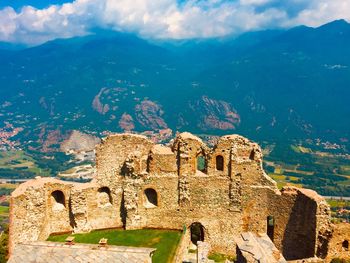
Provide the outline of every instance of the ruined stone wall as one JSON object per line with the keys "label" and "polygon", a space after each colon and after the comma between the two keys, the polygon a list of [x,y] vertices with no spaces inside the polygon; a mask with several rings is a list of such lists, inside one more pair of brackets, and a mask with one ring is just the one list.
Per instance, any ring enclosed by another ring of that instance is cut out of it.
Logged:
{"label": "ruined stone wall", "polygon": [[350,223],[337,223],[332,226],[333,231],[332,236],[328,245],[328,249],[327,262],[329,262],[334,258],[336,258],[350,260],[350,245],[349,247],[350,239]]}
{"label": "ruined stone wall", "polygon": [[111,191],[109,187],[99,185],[95,183],[85,184],[74,185],[70,194],[70,202],[71,222],[74,232],[85,232],[96,229],[123,227],[123,224],[120,215],[120,209],[121,197]]}
{"label": "ruined stone wall", "polygon": [[54,233],[75,232],[87,232],[93,229],[111,228],[123,226],[120,216],[120,201],[113,195],[108,193],[109,191],[94,183],[83,184],[66,182],[50,178],[37,178],[23,184],[13,192],[11,197],[10,218],[10,248],[16,243],[29,241],[46,240],[50,234]]}
{"label": "ruined stone wall", "polygon": [[[235,254],[235,237],[244,231],[259,233],[267,233],[267,216],[272,216],[275,222],[273,238],[277,248],[281,249],[287,258],[300,258],[323,254],[329,238],[329,214],[321,198],[313,192],[288,187],[281,192],[277,189],[275,182],[264,173],[262,166],[262,153],[259,146],[245,138],[237,135],[223,136],[213,148],[209,148],[197,137],[189,133],[180,133],[169,146],[154,144],[145,137],[131,134],[116,134],[104,139],[96,149],[97,164],[97,177],[90,183],[82,184],[62,182],[54,179],[37,179],[23,184],[13,194],[11,200],[11,229],[10,238],[13,243],[46,239],[50,233],[71,231],[78,232],[87,232],[93,229],[123,227],[127,229],[150,228],[181,229],[190,229],[193,223],[199,223],[203,228],[205,241],[209,242],[213,251]],[[64,203],[57,204],[60,198],[51,196],[54,191],[61,191],[64,196]]]}
{"label": "ruined stone wall", "polygon": [[[31,197],[30,203],[24,194],[17,198],[11,198],[10,203],[10,217],[9,235],[10,237],[9,242],[9,246],[10,252],[14,243],[34,240],[38,240],[41,234],[41,230],[48,233],[46,210],[45,189],[39,189],[37,190],[33,189],[29,189],[28,193]],[[27,212],[30,211],[30,214]]]}
{"label": "ruined stone wall", "polygon": [[[101,144],[98,145],[96,149],[96,154],[97,180],[104,182],[100,184],[104,184],[109,185],[115,182],[115,176],[123,173],[122,169],[125,164],[125,161],[127,158],[138,157],[140,158],[145,157],[147,158],[148,154],[153,146],[153,143],[144,136],[139,135],[121,134],[115,134],[117,135],[112,135],[102,140]],[[145,165],[146,160],[144,159],[139,161]],[[141,167],[134,167],[137,168]]]}
{"label": "ruined stone wall", "polygon": [[329,208],[324,199],[315,192],[310,190],[293,187],[284,187],[281,192],[256,187],[252,189],[251,194],[247,199],[248,201],[244,206],[244,213],[245,231],[262,232],[267,232],[268,218],[270,215],[274,221],[273,232],[273,241],[276,246],[283,254],[286,259],[290,260],[318,256],[324,258],[327,250],[327,245],[330,238],[330,213]]}
{"label": "ruined stone wall", "polygon": [[[188,184],[189,192],[191,197],[187,205],[179,205],[178,200],[178,180],[174,177],[149,177],[139,190],[138,214],[142,222],[143,227],[177,229],[190,228],[192,223],[199,222],[205,228],[205,238],[217,251],[234,253],[234,238],[235,234],[240,232],[241,226],[241,213],[234,211],[228,209],[230,203],[229,198],[229,185],[230,181],[226,178],[208,177],[203,177],[203,175],[196,175],[188,178]],[[158,197],[158,206],[152,207],[146,207],[145,202],[145,197],[144,191],[149,188],[156,190]],[[127,228],[129,227],[127,222]]]}
{"label": "ruined stone wall", "polygon": [[13,193],[11,198],[10,217],[10,248],[14,242],[15,243],[19,241],[23,242],[28,241],[45,240],[51,232],[63,232],[71,230],[69,208],[69,199],[65,198],[62,199],[57,202],[52,194],[55,191],[62,193],[66,198],[69,194],[71,186],[67,183],[49,178],[42,178],[26,182],[17,188]]}
{"label": "ruined stone wall", "polygon": [[282,193],[281,202],[286,203],[290,200],[294,200],[294,201],[289,208],[289,216],[287,221],[283,221],[283,226],[282,228],[283,236],[281,244],[281,250],[286,259],[296,259],[312,257],[316,254],[315,248],[317,240],[317,218],[318,202],[310,194],[303,191],[300,191],[295,188],[285,188]]}

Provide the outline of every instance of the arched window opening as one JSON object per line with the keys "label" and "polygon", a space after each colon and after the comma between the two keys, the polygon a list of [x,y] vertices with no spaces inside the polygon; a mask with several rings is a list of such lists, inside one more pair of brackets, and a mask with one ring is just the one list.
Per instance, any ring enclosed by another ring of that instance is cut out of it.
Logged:
{"label": "arched window opening", "polygon": [[348,240],[344,240],[342,243],[342,248],[347,251],[349,250],[349,241]]}
{"label": "arched window opening", "polygon": [[196,245],[198,241],[204,241],[204,228],[202,224],[198,222],[194,222],[196,223],[191,224],[190,229],[191,238],[191,242]]}
{"label": "arched window opening", "polygon": [[217,156],[216,157],[216,170],[221,171],[225,170],[224,169],[224,160],[223,156],[219,155]]}
{"label": "arched window opening", "polygon": [[59,211],[65,209],[65,197],[63,192],[59,190],[57,190],[51,193],[52,209],[55,211]]}
{"label": "arched window opening", "polygon": [[158,198],[157,193],[154,189],[150,188],[148,188],[144,191],[145,199],[144,206],[147,208],[153,208],[158,206]]}
{"label": "arched window opening", "polygon": [[255,152],[256,151],[252,150],[249,157],[250,160],[254,160],[255,158]]}
{"label": "arched window opening", "polygon": [[98,197],[97,199],[99,208],[100,207],[104,207],[111,206],[112,204],[112,199],[110,189],[107,187],[102,187],[98,189]]}
{"label": "arched window opening", "polygon": [[203,155],[199,155],[198,157],[197,155],[197,170],[202,171],[200,172],[205,172],[206,166],[206,161],[204,156]]}
{"label": "arched window opening", "polygon": [[273,216],[268,216],[267,219],[267,234],[273,243],[274,239],[274,233],[275,221]]}

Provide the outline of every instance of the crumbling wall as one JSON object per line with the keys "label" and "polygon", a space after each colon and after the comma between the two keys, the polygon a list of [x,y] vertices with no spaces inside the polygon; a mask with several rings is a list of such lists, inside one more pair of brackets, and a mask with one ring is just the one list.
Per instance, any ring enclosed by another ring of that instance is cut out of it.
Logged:
{"label": "crumbling wall", "polygon": [[[58,182],[56,183],[50,183],[45,185],[46,194],[46,198],[45,198],[47,202],[46,207],[47,207],[46,211],[48,216],[47,218],[49,227],[49,233],[64,232],[71,231],[72,227],[70,223],[70,211],[69,204],[71,185]],[[60,193],[62,200],[56,200],[54,196],[53,197],[54,193]],[[47,238],[46,233],[40,238]]]}
{"label": "crumbling wall", "polygon": [[[69,208],[69,196],[71,185],[61,181],[49,178],[38,178],[22,184],[13,192],[11,197],[10,218],[10,249],[14,243],[39,240],[45,240],[50,233],[71,231]],[[52,194],[56,191],[61,194],[63,198],[60,200],[56,200]]]}
{"label": "crumbling wall", "polygon": [[[264,173],[262,166],[262,151],[258,145],[241,136],[235,135],[223,136],[213,148],[209,148],[201,139],[189,133],[182,133],[177,135],[171,146],[156,145],[143,136],[131,134],[116,134],[104,139],[96,149],[97,163],[97,176],[91,183],[83,184],[69,183],[51,179],[38,179],[22,185],[13,194],[11,200],[11,242],[42,240],[46,239],[50,233],[70,231],[79,232],[87,232],[93,229],[123,227],[127,229],[150,228],[179,229],[190,229],[193,222],[202,225],[205,242],[210,243],[212,250],[227,254],[235,254],[235,237],[244,231],[259,233],[267,233],[268,218],[273,217],[273,240],[277,248],[281,249],[287,258],[297,258],[318,256],[324,256],[330,236],[329,229],[329,208],[322,198],[312,191],[286,187],[281,193],[277,188],[275,182]],[[65,196],[64,204],[56,205],[50,194],[58,189]]]}
{"label": "crumbling wall", "polygon": [[333,226],[330,219],[331,217],[331,212],[329,204],[323,198],[321,199],[317,199],[318,206],[317,215],[316,214],[317,227],[316,234],[317,232],[316,252],[316,256],[323,259],[327,256],[329,249],[331,249],[330,242],[331,237],[332,239],[333,231]]}
{"label": "crumbling wall", "polygon": [[286,187],[281,190],[281,195],[269,195],[268,215],[273,216],[274,220],[274,242],[277,248],[280,249],[287,260],[310,258],[317,256],[325,258],[324,254],[320,253],[322,247],[328,244],[329,239],[327,236],[327,231],[330,230],[330,213],[329,208],[324,199],[315,192],[311,190],[292,187]]}
{"label": "crumbling wall", "polygon": [[83,232],[87,232],[94,229],[112,228],[119,227],[123,227],[123,225],[120,214],[120,209],[121,197],[110,191],[109,187],[101,186],[95,183],[83,184],[73,185],[70,197],[70,202],[71,224],[75,233]]}
{"label": "crumbling wall", "polygon": [[296,259],[312,257],[316,254],[315,247],[317,236],[317,213],[318,205],[317,201],[309,195],[304,193],[305,192],[298,191],[294,188],[290,189],[284,189],[284,194],[293,195],[297,195],[291,211],[288,222],[287,222],[282,242],[282,251],[286,259]]}
{"label": "crumbling wall", "polygon": [[54,233],[75,232],[87,232],[93,229],[121,227],[123,226],[120,215],[120,203],[118,199],[101,190],[105,188],[95,183],[82,184],[66,182],[50,178],[38,178],[24,183],[13,192],[11,197],[10,220],[10,250],[15,243],[41,240],[46,240],[50,234]]}
{"label": "crumbling wall", "polygon": [[270,214],[269,208],[271,204],[270,200],[270,196],[278,196],[279,191],[275,189],[267,187],[257,187],[243,186],[242,189],[242,224],[242,229],[244,232],[265,233],[267,232],[267,218]]}
{"label": "crumbling wall", "polygon": [[49,232],[47,228],[46,202],[45,197],[45,189],[39,189],[29,188],[28,193],[31,197],[30,202],[26,197],[26,196],[19,193],[23,186],[22,184],[19,188],[14,191],[13,195],[18,191],[18,198],[10,198],[10,216],[9,237],[10,235],[9,243],[9,247],[10,251],[14,244],[18,242],[30,241],[39,239],[42,230]]}
{"label": "crumbling wall", "polygon": [[[239,136],[229,136],[221,138],[217,145],[211,150],[197,137],[187,133],[179,134],[173,143],[172,148],[177,157],[178,174],[169,173],[164,176],[152,166],[147,176],[143,180],[142,186],[137,194],[140,201],[137,206],[138,215],[147,227],[181,229],[185,226],[190,227],[192,223],[198,222],[202,224],[205,230],[206,241],[210,242],[213,248],[224,253],[234,253],[235,246],[234,236],[242,230],[241,196],[245,194],[241,191],[241,181],[242,173],[247,185],[255,178],[260,178],[256,184],[259,185],[261,181],[276,190],[275,183],[267,179],[266,175],[262,174],[261,159],[259,155],[260,147]],[[151,188],[157,191],[159,198],[159,203],[157,207],[144,207],[143,202],[145,188]],[[197,168],[197,156],[203,156],[206,162],[202,171]],[[223,164],[218,170],[216,156],[222,156]],[[246,145],[235,148],[243,140]],[[258,152],[254,157],[250,156],[252,151]],[[232,155],[232,150],[236,150],[236,157]],[[164,152],[171,155],[167,148]],[[249,168],[253,162],[255,167]],[[232,178],[232,171],[236,172]],[[245,156],[241,155],[243,151]]]}
{"label": "crumbling wall", "polygon": [[329,242],[328,247],[327,262],[329,262],[334,258],[350,260],[350,245],[349,247],[350,239],[350,224],[348,223],[337,223],[332,226],[332,228],[333,232]]}
{"label": "crumbling wall", "polygon": [[174,152],[173,153],[171,149],[172,148],[161,145],[158,144],[153,146],[148,157],[148,164],[147,171],[148,173],[160,175],[175,174],[177,175],[177,163],[176,156]]}
{"label": "crumbling wall", "polygon": [[[125,163],[126,159],[130,158],[133,156],[147,157],[154,144],[144,136],[132,134],[114,134],[116,135],[111,135],[104,139],[102,141],[96,148],[96,159],[97,175],[96,180],[101,185],[108,185],[114,189],[120,187],[119,178],[120,180],[120,175],[124,174]],[[146,169],[147,165],[147,158],[142,160],[137,160],[143,165],[142,169]],[[137,169],[141,170],[141,167],[133,167]]]}

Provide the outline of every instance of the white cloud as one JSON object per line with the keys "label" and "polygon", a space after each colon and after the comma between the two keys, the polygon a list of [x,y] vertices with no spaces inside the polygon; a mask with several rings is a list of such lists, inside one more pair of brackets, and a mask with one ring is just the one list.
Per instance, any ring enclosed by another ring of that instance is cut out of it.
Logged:
{"label": "white cloud", "polygon": [[290,20],[285,22],[285,25],[290,26],[301,24],[315,27],[327,22],[332,21],[338,19],[345,19],[350,20],[350,1],[346,0],[313,0],[311,5],[307,8],[303,10],[294,18]]}
{"label": "white cloud", "polygon": [[5,8],[2,10],[0,10],[0,36],[6,40],[6,39],[11,37],[16,31],[16,21],[17,15],[13,9],[8,7],[9,8]]}
{"label": "white cloud", "polygon": [[242,32],[267,28],[288,27],[303,24],[311,26],[317,26],[335,19],[343,18],[350,19],[350,0],[288,0],[284,1],[274,0],[187,0],[180,3],[176,0],[75,0],[74,2],[61,5],[54,5],[41,10],[27,6],[16,13],[14,9],[10,7],[0,10],[0,41],[19,42],[30,44],[36,44],[57,38],[64,38],[88,34],[90,29],[98,27],[137,33],[137,34],[147,38],[175,38],[175,39],[212,37],[223,36],[231,34],[238,34]]}
{"label": "white cloud", "polygon": [[240,0],[240,3],[243,5],[263,5],[271,2],[271,0]]}

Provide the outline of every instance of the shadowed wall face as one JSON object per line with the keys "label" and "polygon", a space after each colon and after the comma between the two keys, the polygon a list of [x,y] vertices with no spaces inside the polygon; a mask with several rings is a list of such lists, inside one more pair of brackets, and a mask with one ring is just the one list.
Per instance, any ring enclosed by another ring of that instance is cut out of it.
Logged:
{"label": "shadowed wall face", "polygon": [[304,195],[300,194],[297,197],[291,212],[284,234],[282,243],[283,249],[283,254],[287,260],[299,259],[303,258],[312,257],[315,255],[315,248],[317,233],[316,235],[317,225],[316,219],[317,211],[317,203],[312,199]]}

